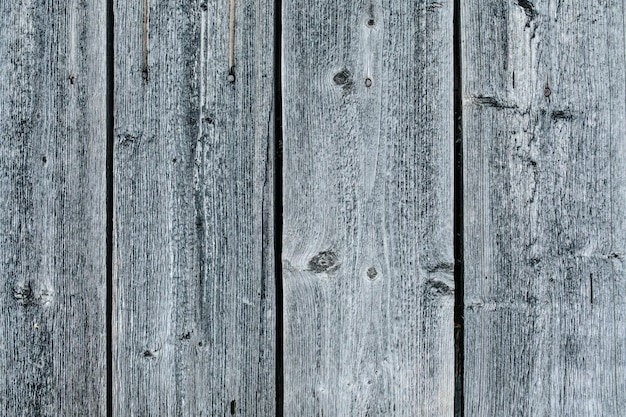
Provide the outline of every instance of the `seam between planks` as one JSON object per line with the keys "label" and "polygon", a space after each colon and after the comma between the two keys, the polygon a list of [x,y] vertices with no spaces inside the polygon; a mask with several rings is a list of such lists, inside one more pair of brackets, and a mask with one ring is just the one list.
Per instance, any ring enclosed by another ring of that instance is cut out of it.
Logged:
{"label": "seam between planks", "polygon": [[113,349],[112,328],[113,308],[113,233],[114,195],[113,178],[114,136],[114,7],[113,0],[107,0],[106,5],[107,10],[106,17],[107,38],[106,55],[107,62],[106,85],[106,124],[107,128],[106,165],[106,267],[106,392],[106,416],[113,416]]}
{"label": "seam between planks", "polygon": [[276,326],[275,373],[276,395],[276,417],[284,417],[284,380],[283,355],[284,351],[283,336],[283,287],[282,264],[282,241],[283,219],[283,162],[282,143],[283,139],[282,120],[282,0],[275,0],[274,5],[274,84],[274,138],[275,142],[274,175],[274,240],[275,272],[276,304]]}
{"label": "seam between planks", "polygon": [[463,123],[462,90],[461,0],[454,0],[453,9],[453,73],[454,84],[453,88],[454,94],[453,100],[454,118],[454,180],[453,225],[455,266],[454,270],[455,292],[454,323],[455,368],[454,413],[455,417],[464,417],[464,318],[463,314],[464,306],[464,235],[463,200],[464,196],[463,189],[464,182],[463,173]]}

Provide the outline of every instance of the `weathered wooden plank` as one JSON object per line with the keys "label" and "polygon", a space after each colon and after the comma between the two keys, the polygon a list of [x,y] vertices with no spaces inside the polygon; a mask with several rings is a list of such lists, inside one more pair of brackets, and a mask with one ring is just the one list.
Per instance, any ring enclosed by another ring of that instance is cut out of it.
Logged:
{"label": "weathered wooden plank", "polygon": [[115,149],[114,186],[115,211],[114,276],[114,387],[115,415],[219,416],[224,415],[269,416],[275,414],[275,298],[273,255],[273,10],[271,2],[260,0],[236,4],[234,49],[235,79],[229,82],[230,8],[229,1],[172,1],[115,2]]}
{"label": "weathered wooden plank", "polygon": [[283,235],[285,416],[452,416],[454,378],[452,188],[453,156],[452,3],[377,1],[318,1],[313,8],[294,0],[283,0],[284,231]]}
{"label": "weathered wooden plank", "polygon": [[106,57],[102,55],[106,48],[106,1],[38,1],[0,2],[0,159],[0,268],[3,285],[0,297],[0,414],[5,416],[104,416],[106,404],[106,179]]}
{"label": "weathered wooden plank", "polygon": [[626,416],[626,332],[623,325],[626,314],[626,277],[623,264],[626,251],[626,168],[624,2],[613,0],[600,2],[471,0],[462,3],[465,182],[465,416]]}

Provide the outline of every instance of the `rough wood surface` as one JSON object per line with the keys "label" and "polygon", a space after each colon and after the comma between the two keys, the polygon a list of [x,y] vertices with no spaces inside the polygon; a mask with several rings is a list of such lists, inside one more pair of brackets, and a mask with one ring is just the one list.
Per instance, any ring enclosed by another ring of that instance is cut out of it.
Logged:
{"label": "rough wood surface", "polygon": [[0,3],[0,157],[0,267],[2,283],[0,300],[0,416],[104,416],[106,404],[106,336],[105,309],[106,287],[106,60],[102,53],[106,47],[106,17],[104,1],[27,1]]}
{"label": "rough wood surface", "polygon": [[319,1],[311,8],[295,0],[283,0],[284,229],[283,238],[285,416],[452,416],[453,401],[453,330],[452,147],[452,3],[376,1]]}
{"label": "rough wood surface", "polygon": [[626,279],[624,261],[626,254],[626,169],[624,1],[528,1],[474,0],[463,2],[462,18],[464,103],[465,199],[465,416],[626,416],[626,329]]}
{"label": "rough wood surface", "polygon": [[234,82],[229,81],[229,16],[231,8],[227,1],[173,1],[115,2],[115,65],[114,264],[114,416],[220,416],[225,415],[270,416],[275,414],[275,308],[273,231],[273,151],[273,10],[271,2],[259,0],[235,7]]}

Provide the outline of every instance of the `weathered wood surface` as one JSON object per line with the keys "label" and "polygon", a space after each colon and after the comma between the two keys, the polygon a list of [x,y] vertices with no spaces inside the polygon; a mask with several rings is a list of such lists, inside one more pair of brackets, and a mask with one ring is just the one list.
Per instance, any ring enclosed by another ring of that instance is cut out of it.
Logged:
{"label": "weathered wood surface", "polygon": [[114,416],[219,416],[223,415],[270,416],[275,414],[275,300],[273,236],[273,5],[264,0],[238,4],[235,10],[235,83],[229,82],[229,1],[116,1],[115,6],[115,43],[114,286]]}
{"label": "weathered wood surface", "polygon": [[626,170],[624,1],[582,2],[554,0],[532,3],[528,1],[475,0],[462,2],[465,195],[465,416],[626,416],[626,320],[626,285],[624,263],[626,252]]}
{"label": "weathered wood surface", "polygon": [[452,124],[452,3],[408,2],[318,1],[313,8],[294,0],[283,0],[283,170],[284,227],[283,242],[285,416],[452,416],[454,394],[452,184],[453,157]]}
{"label": "weathered wood surface", "polygon": [[102,53],[106,46],[106,17],[104,1],[27,1],[15,2],[0,2],[0,166],[0,268],[3,286],[0,296],[0,415],[8,416],[104,416],[106,404],[106,313],[106,61]]}

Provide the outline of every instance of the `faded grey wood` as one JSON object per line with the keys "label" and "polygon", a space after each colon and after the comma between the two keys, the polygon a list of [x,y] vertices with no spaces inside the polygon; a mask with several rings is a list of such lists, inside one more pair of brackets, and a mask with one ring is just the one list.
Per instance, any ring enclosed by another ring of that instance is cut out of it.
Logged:
{"label": "faded grey wood", "polygon": [[0,149],[0,266],[2,285],[0,298],[0,416],[104,416],[106,404],[106,142],[106,32],[106,1],[38,1],[0,2]]}
{"label": "faded grey wood", "polygon": [[465,199],[465,416],[626,416],[626,320],[626,277],[624,267],[626,252],[626,107],[624,2],[528,1],[477,0],[462,2]]}
{"label": "faded grey wood", "polygon": [[313,7],[294,0],[283,0],[283,23],[284,171],[284,230],[283,235],[285,416],[452,416],[454,384],[452,186],[453,157],[452,54],[452,3],[377,1],[317,1]]}
{"label": "faded grey wood", "polygon": [[116,1],[115,6],[115,29],[114,298],[113,339],[114,353],[114,416],[219,416],[223,415],[270,416],[275,414],[275,303],[273,233],[273,5],[264,0],[235,4],[235,83],[229,83],[229,1]]}

